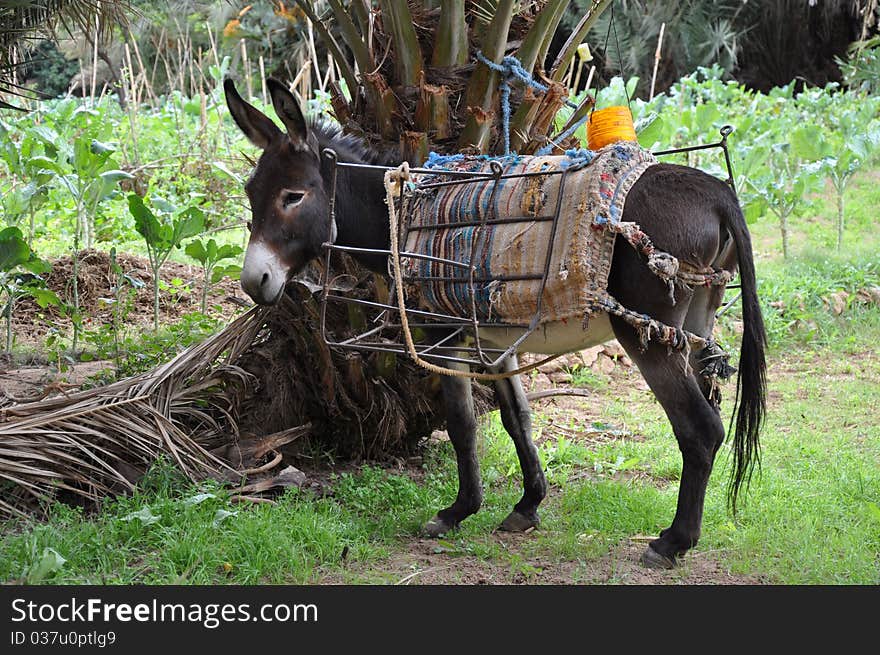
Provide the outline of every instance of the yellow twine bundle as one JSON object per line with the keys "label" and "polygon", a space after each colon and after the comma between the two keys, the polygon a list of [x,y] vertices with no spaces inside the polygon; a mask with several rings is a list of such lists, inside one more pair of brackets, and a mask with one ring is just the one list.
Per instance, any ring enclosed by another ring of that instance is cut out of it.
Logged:
{"label": "yellow twine bundle", "polygon": [[624,106],[612,106],[592,113],[589,118],[587,131],[588,139],[588,148],[594,151],[612,143],[623,140],[637,142],[632,115],[628,107]]}

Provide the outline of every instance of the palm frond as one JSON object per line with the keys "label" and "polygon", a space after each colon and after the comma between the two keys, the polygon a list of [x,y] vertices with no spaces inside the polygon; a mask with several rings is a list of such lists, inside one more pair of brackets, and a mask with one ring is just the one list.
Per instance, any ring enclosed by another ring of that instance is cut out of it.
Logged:
{"label": "palm frond", "polygon": [[126,24],[127,17],[132,10],[128,0],[0,0],[0,93],[21,96],[32,95],[15,83],[15,71],[34,42],[51,36],[56,30],[61,29],[70,34],[83,31],[93,34],[97,31],[99,41],[107,40],[114,25]]}
{"label": "palm frond", "polygon": [[[352,459],[391,457],[410,453],[444,421],[438,380],[407,358],[381,355],[358,355],[329,349],[318,329],[321,309],[308,287],[292,283],[279,307],[254,307],[217,334],[149,372],[91,390],[0,408],[0,518],[31,512],[54,499],[76,497],[88,502],[110,495],[130,491],[152,463],[163,456],[192,481],[212,478],[228,483],[252,485],[253,492],[275,486],[269,483],[282,459],[302,453],[333,453],[334,457]],[[355,336],[348,305],[327,305],[327,322],[336,341]],[[373,277],[349,262],[343,265],[361,282],[347,293],[375,300]],[[488,408],[489,388],[475,386],[475,397]]]}

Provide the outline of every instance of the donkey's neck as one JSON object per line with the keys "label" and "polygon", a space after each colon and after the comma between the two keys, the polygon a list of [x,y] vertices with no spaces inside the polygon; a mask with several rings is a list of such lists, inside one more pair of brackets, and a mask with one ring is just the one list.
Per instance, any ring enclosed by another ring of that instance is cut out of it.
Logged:
{"label": "donkey's neck", "polygon": [[[337,227],[336,245],[377,250],[389,249],[390,236],[382,169],[337,167],[335,202],[335,216]],[[321,148],[329,147],[334,149],[340,162],[378,164],[386,163],[380,156],[365,149],[351,137],[341,136],[338,132],[329,134],[318,131],[318,138]],[[352,254],[362,264],[373,270],[387,272],[387,254]],[[332,170],[325,173],[331,176]]]}
{"label": "donkey's neck", "polygon": [[[338,168],[335,214],[337,226],[337,245],[376,250],[385,250],[389,248],[390,236],[382,170]],[[376,254],[352,253],[359,262],[371,269],[382,272],[387,271],[387,254]]]}

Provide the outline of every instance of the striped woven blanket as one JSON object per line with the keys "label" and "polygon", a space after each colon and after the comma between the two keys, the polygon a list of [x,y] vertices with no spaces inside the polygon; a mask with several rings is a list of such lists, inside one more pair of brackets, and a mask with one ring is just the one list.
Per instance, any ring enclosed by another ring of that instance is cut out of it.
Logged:
{"label": "striped woven blanket", "polygon": [[[403,264],[408,299],[431,311],[466,318],[475,314],[481,322],[528,324],[536,314],[542,289],[539,323],[588,318],[596,302],[605,297],[616,231],[610,228],[619,223],[628,191],[644,171],[657,160],[635,143],[619,142],[595,152],[574,150],[563,156],[513,156],[496,159],[503,167],[502,177],[440,186],[430,185],[455,179],[445,175],[422,175],[404,197],[401,222],[403,250],[456,262],[466,266],[410,257]],[[455,156],[442,167],[446,170],[490,172],[489,158]]]}

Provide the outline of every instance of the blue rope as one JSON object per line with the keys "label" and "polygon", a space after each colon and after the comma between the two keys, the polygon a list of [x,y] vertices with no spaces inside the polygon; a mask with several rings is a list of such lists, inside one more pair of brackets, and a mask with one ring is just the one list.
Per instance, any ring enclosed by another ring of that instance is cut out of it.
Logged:
{"label": "blue rope", "polygon": [[537,82],[529,71],[524,68],[522,64],[516,57],[510,56],[505,56],[500,64],[497,64],[485,57],[480,50],[476,54],[478,60],[485,64],[492,70],[502,75],[503,80],[502,84],[508,84],[511,79],[516,78],[520,80],[525,84],[534,88],[542,92],[546,92],[549,87]]}
{"label": "blue rope", "polygon": [[569,160],[561,162],[560,168],[564,170],[569,168],[580,167],[588,165],[592,162],[596,155],[596,152],[583,148],[575,148],[564,151],[565,157]]}
{"label": "blue rope", "polygon": [[501,93],[502,122],[504,133],[505,155],[510,154],[510,117],[511,109],[510,104],[511,80],[518,79],[529,86],[543,93],[547,91],[548,87],[536,81],[531,74],[516,57],[510,56],[503,57],[501,64],[497,64],[484,56],[479,50],[476,54],[478,60],[486,65],[489,69],[498,73],[501,77],[500,89]]}
{"label": "blue rope", "polygon": [[[517,165],[523,157],[514,153],[507,155],[494,156],[486,155],[466,155],[462,154],[442,155],[431,150],[422,168],[431,169],[450,170],[456,164],[466,161],[498,161],[506,165]],[[565,151],[566,160],[560,161],[560,169],[579,168],[590,164],[596,156],[596,152],[583,148],[574,148]],[[538,154],[548,154],[539,152]]]}
{"label": "blue rope", "polygon": [[431,151],[428,156],[422,167],[429,169],[435,169],[448,170],[452,165],[466,160],[479,161],[497,161],[504,164],[513,165],[519,163],[521,157],[515,153],[504,155],[495,156],[485,155],[468,155],[460,154],[444,155]]}
{"label": "blue rope", "polygon": [[464,159],[465,155],[461,154],[449,155],[442,155],[433,151],[431,151],[426,161],[423,165],[424,168],[438,168],[443,169],[447,168],[452,164],[460,162]]}
{"label": "blue rope", "polygon": [[[511,110],[510,103],[511,81],[517,79],[526,85],[543,93],[547,92],[549,87],[536,81],[533,76],[515,56],[505,56],[499,65],[489,59],[479,50],[476,54],[477,59],[484,64],[491,70],[498,73],[501,77],[500,89],[501,93],[502,123],[504,132],[505,150],[505,155],[510,155],[510,116]],[[577,108],[576,104],[566,100],[566,105],[573,108]],[[581,122],[573,129],[577,129]]]}
{"label": "blue rope", "polygon": [[588,115],[583,117],[562,133],[558,135],[548,144],[537,151],[536,155],[541,156],[550,155],[556,145],[556,142],[562,141],[570,136],[588,120],[589,116]]}

